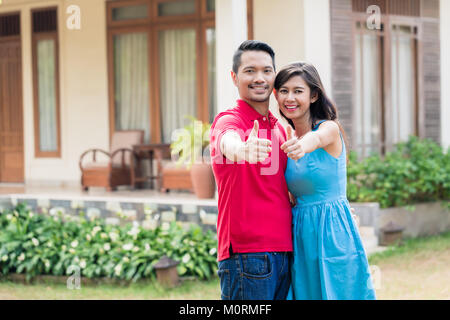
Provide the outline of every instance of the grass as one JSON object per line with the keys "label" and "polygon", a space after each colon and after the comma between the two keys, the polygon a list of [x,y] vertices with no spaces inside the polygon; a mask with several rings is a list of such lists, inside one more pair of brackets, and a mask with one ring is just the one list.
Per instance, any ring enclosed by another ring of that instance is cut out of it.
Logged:
{"label": "grass", "polygon": [[126,286],[110,285],[85,285],[81,283],[81,289],[69,289],[63,284],[46,284],[42,283],[34,284],[24,284],[7,281],[0,283],[0,300],[28,299],[61,300],[94,300],[98,299],[105,300],[117,299],[124,300],[169,300],[173,299],[182,300],[188,299],[199,300],[203,300],[220,299],[219,279],[217,277],[207,281],[186,280],[178,287],[171,289],[167,289],[162,287],[156,283],[143,284],[139,283]]}
{"label": "grass", "polygon": [[385,300],[395,300],[399,299],[412,300],[421,299],[446,300],[450,300],[450,231],[441,235],[424,238],[409,239],[404,241],[400,245],[392,247],[383,252],[372,255],[369,259],[369,265],[378,267],[380,272],[380,279],[379,288],[376,290],[377,298]]}
{"label": "grass", "polygon": [[432,254],[440,251],[444,251],[450,249],[450,231],[442,234],[434,236],[417,238],[408,239],[404,239],[401,243],[394,246],[389,247],[384,251],[374,254],[369,257],[369,263],[372,264],[377,263],[382,261],[386,262],[393,258],[410,260],[411,258],[415,258],[417,254],[420,254],[426,252]]}
{"label": "grass", "polygon": [[[418,299],[450,299],[450,232],[437,236],[405,240],[401,245],[388,248],[387,250],[369,257],[369,263],[372,267],[376,266],[380,274],[377,290],[377,298],[382,300],[401,299],[413,300]],[[87,285],[81,284],[81,290],[69,290],[64,284],[31,284],[27,285],[5,281],[0,282],[0,300],[9,299],[100,299],[104,300],[113,299],[192,299],[196,300],[219,299],[220,295],[219,279],[216,277],[208,281],[185,280],[180,286],[173,289],[166,289],[153,282],[146,284],[138,283],[127,286],[109,285]]]}

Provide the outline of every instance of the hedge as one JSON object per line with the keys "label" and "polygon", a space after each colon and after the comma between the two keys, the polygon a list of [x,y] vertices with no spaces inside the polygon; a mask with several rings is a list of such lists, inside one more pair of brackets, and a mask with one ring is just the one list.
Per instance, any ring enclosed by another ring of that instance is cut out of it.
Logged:
{"label": "hedge", "polygon": [[154,230],[148,230],[129,224],[125,226],[106,225],[102,220],[86,220],[82,212],[80,217],[58,214],[53,216],[44,214],[36,214],[29,210],[25,204],[20,203],[14,209],[6,210],[0,214],[0,273],[4,275],[11,273],[25,273],[28,279],[38,275],[68,275],[68,268],[72,265],[79,266],[82,276],[89,278],[104,277],[136,281],[141,278],[155,277],[154,265],[164,254],[181,263],[177,267],[180,275],[193,276],[201,278],[209,278],[217,272],[216,252],[217,242],[215,233],[209,231],[205,233],[197,226],[192,225],[189,230],[184,230],[174,221],[168,228],[158,227]]}
{"label": "hedge", "polygon": [[450,153],[445,151],[436,143],[428,139],[421,140],[417,137],[411,136],[407,142],[397,144],[394,149],[383,157],[375,154],[358,162],[356,153],[351,151],[347,172],[348,183],[347,188],[347,196],[350,202],[378,202],[382,208],[411,205],[415,203],[433,201],[442,201],[447,204],[450,199]]}

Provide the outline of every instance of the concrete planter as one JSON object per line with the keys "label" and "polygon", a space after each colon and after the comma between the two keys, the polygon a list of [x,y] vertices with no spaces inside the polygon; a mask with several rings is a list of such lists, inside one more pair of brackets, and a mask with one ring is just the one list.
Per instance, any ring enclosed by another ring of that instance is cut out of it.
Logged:
{"label": "concrete planter", "polygon": [[379,222],[380,227],[384,227],[391,221],[398,225],[404,227],[403,235],[407,237],[414,237],[434,235],[450,230],[450,211],[442,207],[441,202],[432,202],[428,203],[416,204],[414,210],[408,210],[402,207],[396,208],[380,209]]}
{"label": "concrete planter", "polygon": [[378,203],[351,203],[351,207],[355,208],[355,214],[359,217],[361,226],[369,226],[373,227],[377,236],[380,237],[380,229],[386,227],[389,221],[404,228],[403,233],[403,237],[412,237],[427,236],[441,233],[450,230],[450,211],[442,207],[441,202],[424,203],[416,204],[413,210],[409,210],[403,207],[399,207],[383,209],[380,208]]}

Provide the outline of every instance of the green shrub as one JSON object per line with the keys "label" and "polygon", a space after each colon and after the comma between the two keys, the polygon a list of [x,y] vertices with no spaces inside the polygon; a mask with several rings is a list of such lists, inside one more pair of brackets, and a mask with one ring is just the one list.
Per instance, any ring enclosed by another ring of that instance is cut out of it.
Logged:
{"label": "green shrub", "polygon": [[397,144],[392,152],[388,152],[384,157],[373,155],[359,162],[354,152],[350,153],[347,175],[348,179],[347,194],[349,201],[358,202],[379,202],[381,208],[410,205],[415,203],[440,200],[449,201],[450,197],[450,153],[445,151],[436,143],[428,139],[420,140],[416,137],[411,136],[407,142]]}
{"label": "green shrub", "polygon": [[67,275],[69,266],[76,265],[80,267],[81,275],[88,278],[105,277],[137,281],[136,280],[155,276],[153,266],[164,254],[180,262],[178,269],[180,275],[189,275],[207,279],[217,272],[216,252],[217,242],[215,234],[210,231],[204,233],[199,226],[192,226],[187,232],[174,222],[166,230],[160,227],[150,231],[130,224],[124,227],[107,225],[101,220],[88,221],[82,215],[75,217],[58,215],[54,216],[35,214],[28,210],[25,204],[20,204],[14,209],[4,211],[0,216],[0,274],[17,273],[25,273],[28,279],[34,276],[46,274],[55,275]]}

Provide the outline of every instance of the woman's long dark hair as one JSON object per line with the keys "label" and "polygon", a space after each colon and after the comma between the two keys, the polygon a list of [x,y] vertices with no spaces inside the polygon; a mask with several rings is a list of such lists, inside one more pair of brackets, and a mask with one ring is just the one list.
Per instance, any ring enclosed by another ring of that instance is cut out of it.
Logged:
{"label": "woman's long dark hair", "polygon": [[[330,98],[328,97],[326,93],[318,72],[314,66],[305,62],[295,62],[283,67],[278,73],[275,79],[274,87],[277,92],[288,80],[295,76],[300,76],[310,88],[311,97],[315,94],[317,94],[317,100],[310,105],[311,130],[314,128],[318,121],[323,120],[331,120],[337,123],[344,139],[344,142],[347,146],[347,141],[345,132],[338,120],[337,108]],[[281,116],[286,119],[289,124],[295,129],[295,126],[292,120],[287,118],[280,109]]]}

